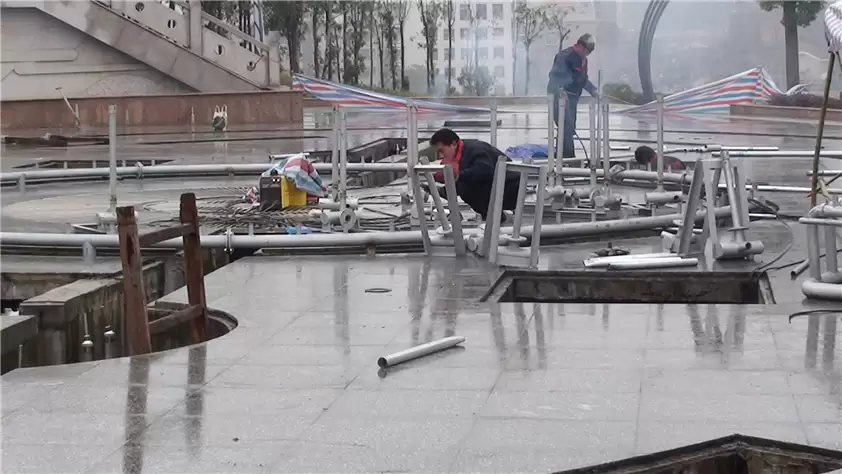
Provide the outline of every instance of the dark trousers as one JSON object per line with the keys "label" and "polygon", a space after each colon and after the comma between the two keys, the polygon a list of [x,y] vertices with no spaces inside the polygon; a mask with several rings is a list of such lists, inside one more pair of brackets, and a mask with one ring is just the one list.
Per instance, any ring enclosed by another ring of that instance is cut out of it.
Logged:
{"label": "dark trousers", "polygon": [[[574,143],[573,139],[576,126],[576,115],[579,98],[568,94],[568,99],[566,103],[564,122],[561,132],[556,135],[556,149],[559,145],[559,137],[563,132],[563,137],[561,141],[563,158],[571,158],[575,157]],[[554,94],[553,116],[555,124],[558,128],[559,92]]]}
{"label": "dark trousers", "polygon": [[[467,204],[485,221],[486,220],[491,197],[492,181],[477,183],[465,183],[457,181],[456,186],[456,190],[459,197]],[[506,180],[503,196],[503,210],[514,210],[517,204],[517,197],[520,180],[519,176]]]}

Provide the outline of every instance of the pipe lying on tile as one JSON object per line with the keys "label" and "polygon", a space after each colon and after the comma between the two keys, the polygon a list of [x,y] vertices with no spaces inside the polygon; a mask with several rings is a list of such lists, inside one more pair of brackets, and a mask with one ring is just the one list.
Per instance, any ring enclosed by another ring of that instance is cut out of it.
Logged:
{"label": "pipe lying on tile", "polygon": [[427,343],[385,356],[378,359],[378,365],[382,368],[387,368],[412,360],[454,347],[465,342],[466,338],[459,336],[452,336]]}
{"label": "pipe lying on tile", "polygon": [[681,267],[698,266],[698,258],[666,257],[668,258],[655,258],[624,261],[613,262],[608,267],[609,270],[632,270],[658,268],[670,268]]}

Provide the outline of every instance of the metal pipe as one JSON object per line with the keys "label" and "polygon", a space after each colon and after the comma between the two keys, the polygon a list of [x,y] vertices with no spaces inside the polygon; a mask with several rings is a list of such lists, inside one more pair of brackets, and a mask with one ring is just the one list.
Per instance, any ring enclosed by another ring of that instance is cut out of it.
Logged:
{"label": "metal pipe", "polygon": [[595,187],[597,183],[598,142],[597,115],[596,103],[589,103],[589,144],[590,148],[589,161],[589,168],[590,186]]}
{"label": "metal pipe", "polygon": [[813,207],[808,211],[807,216],[811,218],[842,218],[842,207],[835,206],[829,203],[824,203]]}
{"label": "metal pipe", "polygon": [[[594,103],[594,111],[596,114],[596,135],[589,137],[591,141],[596,141],[595,153],[591,158],[595,163],[595,167],[599,167],[601,161],[602,151],[602,103],[601,98],[598,94]],[[602,90],[601,86],[602,82],[602,71],[598,70],[597,81],[596,87],[600,94]]]}
{"label": "metal pipe", "polygon": [[[748,151],[734,150],[730,152],[732,157],[777,157],[800,158],[811,158],[815,156],[815,151],[793,150],[789,151],[785,150],[772,151],[762,150],[752,150]],[[842,158],[842,151],[831,151],[823,150],[820,155],[821,158],[829,158],[838,159]],[[720,151],[711,153],[714,157],[719,156]]]}
{"label": "metal pipe", "polygon": [[821,277],[820,254],[818,227],[815,225],[806,225],[808,255],[810,275],[815,280],[820,281]]}
{"label": "metal pipe", "polygon": [[664,175],[664,154],[665,150],[664,145],[664,100],[663,95],[659,94],[657,98],[657,173],[658,177],[656,190],[663,191]]}
{"label": "metal pipe", "polygon": [[834,274],[839,272],[838,261],[836,235],[836,228],[831,226],[827,226],[823,228],[825,232],[824,238],[825,240],[825,263],[826,271]]}
{"label": "metal pipe", "polygon": [[465,342],[466,338],[459,336],[451,336],[407,349],[402,351],[387,355],[378,359],[378,365],[382,368],[387,368],[412,360],[454,347]]}
{"label": "metal pipe", "polygon": [[567,93],[564,89],[560,89],[559,93],[558,114],[558,122],[560,125],[558,128],[558,139],[556,144],[558,145],[555,150],[555,155],[556,159],[554,164],[548,164],[548,170],[554,178],[552,186],[556,186],[561,184],[563,169],[564,171],[563,146],[563,129],[567,111]]}
{"label": "metal pipe", "polygon": [[609,125],[610,117],[610,104],[606,102],[602,104],[602,125],[603,123],[601,142],[603,147],[602,152],[603,176],[608,175],[610,167],[610,156],[611,152],[610,139],[610,129]]}
{"label": "metal pipe", "polygon": [[660,253],[634,254],[603,257],[595,257],[583,261],[583,265],[587,268],[603,268],[608,267],[611,263],[629,260],[649,259],[660,258],[675,257],[675,254],[666,252]]}
{"label": "metal pipe", "polygon": [[496,148],[497,144],[497,111],[498,113],[496,99],[491,99],[490,110],[490,142],[491,146]]}
{"label": "metal pipe", "polygon": [[[556,157],[556,152],[555,148],[556,142],[556,131],[554,125],[554,94],[548,94],[548,123],[547,127],[548,139],[548,156],[547,161],[549,170],[552,172],[554,169]],[[550,187],[555,186],[556,178],[555,172],[550,174]],[[561,128],[559,128],[559,133],[561,133]]]}
{"label": "metal pipe", "polygon": [[117,175],[116,170],[117,166],[116,153],[116,130],[117,126],[116,115],[117,114],[116,105],[109,105],[108,109],[109,117],[109,213],[112,214],[116,213],[117,199]]}
{"label": "metal pipe", "polygon": [[793,278],[797,277],[807,269],[810,263],[810,259],[806,259],[800,263],[793,268],[790,273],[790,276]]}
{"label": "metal pipe", "polygon": [[[398,232],[374,232],[366,233],[287,235],[279,234],[241,235],[202,235],[202,246],[208,248],[304,248],[349,247],[385,245],[405,245],[422,243],[421,231],[400,231]],[[542,238],[567,238],[597,235],[608,233],[624,233],[672,226],[676,220],[683,219],[683,214],[665,214],[663,215],[594,222],[584,222],[550,225],[543,225],[541,229]],[[118,236],[113,234],[71,234],[0,232],[0,246],[81,247],[85,242],[89,242],[96,247],[111,248],[119,247]],[[168,240],[151,246],[157,248],[182,249],[182,238]],[[730,216],[730,208],[726,206],[715,209],[714,213],[716,217]],[[533,226],[522,226],[520,235],[531,237]],[[465,230],[465,235],[480,235],[482,231],[478,229]],[[705,211],[696,212],[696,221],[706,218]],[[511,233],[513,228],[502,228],[500,233]],[[498,243],[504,245],[508,242],[500,239]]]}
{"label": "metal pipe", "polygon": [[[339,106],[334,104],[332,108],[332,130],[331,137],[332,141],[331,164],[331,169],[332,177],[336,177],[339,176],[339,133]],[[338,188],[334,188],[336,191],[338,194]]]}
{"label": "metal pipe", "polygon": [[[347,167],[348,163],[347,156],[347,123],[345,111],[341,107],[338,111],[339,125],[339,163],[338,188],[338,196],[341,210],[346,209],[347,191]],[[333,175],[333,179],[337,179],[336,175]]]}
{"label": "metal pipe", "polygon": [[654,191],[656,192],[644,193],[645,203],[648,205],[663,205],[671,203],[680,203],[684,195],[681,191],[673,192],[662,192]]}
{"label": "metal pipe", "polygon": [[842,300],[842,284],[822,282],[815,278],[811,278],[804,281],[801,286],[802,292],[806,297],[818,299],[839,301]]}
{"label": "metal pipe", "polygon": [[644,259],[627,261],[623,261],[611,263],[608,267],[609,270],[630,270],[637,269],[668,268],[698,266],[698,258],[669,257],[669,258]]}
{"label": "metal pipe", "polygon": [[837,219],[821,218],[799,218],[798,222],[805,225],[820,226],[842,227],[842,220]]}
{"label": "metal pipe", "polygon": [[[161,165],[140,167],[134,166],[120,166],[116,168],[117,177],[134,178],[140,174],[145,177],[164,177],[220,175],[243,174],[260,174],[268,169],[266,164],[253,163],[237,164],[168,165]],[[34,182],[66,179],[107,178],[109,174],[109,168],[71,168],[69,169],[40,169],[36,171],[27,171],[0,173],[0,182],[7,184],[17,184],[23,177],[28,182]],[[407,166],[403,163],[348,163],[347,170],[351,172],[406,172]],[[332,172],[332,163],[313,163],[314,168],[320,172]]]}
{"label": "metal pipe", "polygon": [[[343,209],[340,203],[326,198],[320,198],[317,206],[321,209],[339,211]],[[357,209],[359,208],[359,203],[358,199],[348,198],[345,203],[346,208]]]}

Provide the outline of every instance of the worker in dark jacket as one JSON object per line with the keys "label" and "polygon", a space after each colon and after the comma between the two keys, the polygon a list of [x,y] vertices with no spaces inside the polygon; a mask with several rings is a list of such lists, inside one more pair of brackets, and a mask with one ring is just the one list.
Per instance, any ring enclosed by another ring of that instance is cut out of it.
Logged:
{"label": "worker in dark jacket", "polygon": [[[563,158],[575,158],[573,139],[576,125],[576,116],[578,101],[584,89],[593,97],[598,97],[598,90],[588,78],[588,69],[587,58],[593,51],[595,47],[593,36],[589,34],[583,34],[573,46],[562,50],[556,54],[549,76],[547,93],[554,96],[553,118],[558,127],[559,94],[566,93],[567,98],[563,128],[563,138],[561,141]],[[560,146],[557,138],[556,147]]]}
{"label": "worker in dark jacket", "polygon": [[[461,139],[454,131],[445,128],[435,132],[429,142],[436,150],[442,163],[452,167],[456,181],[456,191],[459,197],[486,221],[498,156],[506,156],[503,152],[487,143],[473,139]],[[520,174],[515,172],[508,172],[506,178],[502,206],[504,210],[514,210],[517,203],[517,197],[520,180]],[[437,172],[436,179],[443,182],[443,175]],[[501,211],[502,217],[501,223],[506,220],[505,215]]]}
{"label": "worker in dark jacket", "polygon": [[[644,145],[639,147],[635,151],[635,161],[639,164],[657,166],[657,152],[650,147]],[[681,170],[686,170],[686,165],[681,160],[672,156],[664,155],[664,169]]]}

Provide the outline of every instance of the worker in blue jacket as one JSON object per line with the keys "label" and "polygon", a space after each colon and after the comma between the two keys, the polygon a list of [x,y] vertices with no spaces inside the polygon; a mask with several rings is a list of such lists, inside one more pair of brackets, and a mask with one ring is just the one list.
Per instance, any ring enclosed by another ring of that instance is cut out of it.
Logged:
{"label": "worker in blue jacket", "polygon": [[[578,39],[576,44],[557,53],[550,74],[546,93],[554,95],[553,117],[557,127],[558,125],[558,118],[559,96],[562,92],[567,94],[567,103],[563,127],[562,154],[563,158],[574,158],[575,154],[573,140],[576,124],[576,113],[579,99],[584,88],[592,97],[598,97],[598,90],[588,78],[588,71],[587,58],[595,48],[595,43],[592,35],[584,34]],[[556,139],[556,148],[560,144]]]}

